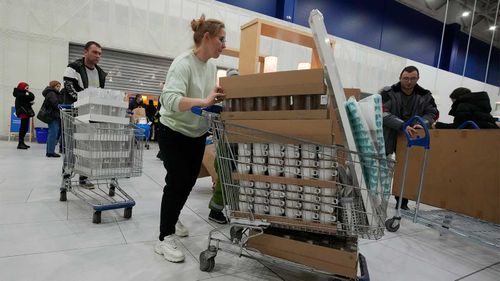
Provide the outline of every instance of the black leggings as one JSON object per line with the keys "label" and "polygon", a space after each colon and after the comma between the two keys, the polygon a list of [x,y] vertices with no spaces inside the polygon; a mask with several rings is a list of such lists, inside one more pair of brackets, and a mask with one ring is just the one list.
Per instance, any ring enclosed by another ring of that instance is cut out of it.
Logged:
{"label": "black leggings", "polygon": [[19,144],[24,143],[24,138],[27,132],[28,132],[29,122],[30,118],[23,118],[22,120],[21,118],[19,133]]}
{"label": "black leggings", "polygon": [[175,131],[160,123],[158,125],[158,139],[160,150],[163,155],[163,163],[167,173],[165,180],[166,184],[163,190],[160,219],[160,231],[159,240],[162,241],[164,237],[175,233],[175,225],[182,209],[192,189],[196,182],[200,169],[204,153],[206,136],[192,138]]}

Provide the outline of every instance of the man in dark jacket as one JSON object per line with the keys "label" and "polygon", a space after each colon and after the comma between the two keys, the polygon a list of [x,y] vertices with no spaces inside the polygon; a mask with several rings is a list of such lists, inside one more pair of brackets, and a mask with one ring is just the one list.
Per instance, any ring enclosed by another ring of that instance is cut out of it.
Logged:
{"label": "man in dark jacket", "polygon": [[[63,76],[64,86],[60,93],[63,95],[63,104],[73,104],[78,98],[78,92],[90,87],[100,88],[104,88],[105,86],[106,73],[97,65],[99,63],[102,53],[102,48],[96,41],[88,41],[84,47],[84,57],[69,64],[68,65]],[[79,180],[82,187],[92,188],[93,184],[84,176],[80,176]]]}
{"label": "man in dark jacket", "polygon": [[[400,81],[392,86],[384,88],[381,93],[383,104],[383,120],[386,154],[389,155],[395,152],[398,132],[407,131],[413,138],[416,133],[416,129],[420,129],[423,127],[418,124],[411,124],[406,127],[405,122],[415,115],[422,117],[425,121],[426,125],[430,127],[434,123],[438,116],[438,112],[437,107],[430,91],[423,88],[418,85],[419,73],[418,69],[414,66],[408,66],[403,69],[400,75]],[[408,209],[408,199],[403,198],[401,205],[401,209]],[[400,201],[397,195],[395,200]]]}
{"label": "man in dark jacket", "polygon": [[495,122],[495,120],[490,113],[492,110],[489,97],[486,92],[471,92],[471,89],[461,87],[456,89],[449,95],[453,103],[449,115],[454,116],[454,120],[452,124],[448,124],[440,122],[435,122],[435,128],[442,129],[455,129],[467,121],[473,121],[482,129],[497,129],[498,127]]}
{"label": "man in dark jacket", "polygon": [[63,77],[64,83],[63,88],[60,93],[63,94],[63,102],[66,104],[73,104],[77,99],[77,93],[86,88],[92,87],[99,88],[105,88],[105,80],[107,75],[97,64],[99,63],[102,53],[101,47],[97,42],[89,41],[84,45],[84,57],[68,64]]}

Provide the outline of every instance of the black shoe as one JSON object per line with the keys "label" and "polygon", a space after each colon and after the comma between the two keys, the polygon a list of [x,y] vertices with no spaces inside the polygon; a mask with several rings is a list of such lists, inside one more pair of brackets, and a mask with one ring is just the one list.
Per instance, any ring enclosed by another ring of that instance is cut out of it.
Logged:
{"label": "black shoe", "polygon": [[[401,205],[401,210],[409,210],[411,209],[407,206],[409,205]],[[398,207],[396,204],[395,209],[398,209]]]}
{"label": "black shoe", "polygon": [[28,148],[29,148],[31,147],[23,142],[23,145]]}
{"label": "black shoe", "polygon": [[25,150],[29,148],[29,147],[23,144],[18,144],[17,149],[21,149]]}
{"label": "black shoe", "polygon": [[209,216],[209,220],[213,221],[220,224],[226,224],[228,223],[227,219],[223,213],[224,212],[211,210]]}
{"label": "black shoe", "polygon": [[51,158],[49,157],[58,158],[62,156],[56,153],[46,153],[46,157],[47,157]]}

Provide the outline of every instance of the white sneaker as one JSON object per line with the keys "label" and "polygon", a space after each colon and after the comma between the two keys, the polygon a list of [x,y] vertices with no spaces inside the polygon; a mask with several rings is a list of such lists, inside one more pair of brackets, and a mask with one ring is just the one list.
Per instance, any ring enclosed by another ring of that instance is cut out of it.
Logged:
{"label": "white sneaker", "polygon": [[157,254],[163,255],[165,259],[171,262],[180,262],[184,261],[185,258],[184,254],[179,248],[175,239],[175,235],[171,235],[164,237],[164,241],[158,241],[154,249]]}
{"label": "white sneaker", "polygon": [[190,234],[189,233],[188,229],[184,226],[180,220],[178,220],[175,226],[175,234],[180,237],[186,237]]}

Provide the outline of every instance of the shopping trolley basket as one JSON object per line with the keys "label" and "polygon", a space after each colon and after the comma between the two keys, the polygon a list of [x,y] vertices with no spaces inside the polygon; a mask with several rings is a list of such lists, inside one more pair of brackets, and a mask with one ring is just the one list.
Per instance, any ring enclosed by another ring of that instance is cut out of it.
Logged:
{"label": "shopping trolley basket", "polygon": [[[119,186],[118,179],[141,176],[142,170],[142,163],[143,151],[142,138],[136,138],[136,128],[132,125],[125,125],[106,123],[85,123],[76,119],[78,109],[65,107],[61,109],[62,133],[64,156],[61,187],[60,192],[60,201],[67,201],[67,191],[72,192],[75,196],[87,203],[94,209],[93,223],[101,223],[101,211],[124,208],[124,218],[130,218],[135,201]],[[76,175],[87,177],[84,184],[72,178]],[[88,186],[88,182],[92,182],[92,186]]]}
{"label": "shopping trolley basket", "polygon": [[[347,237],[377,239],[383,235],[389,189],[386,185],[392,178],[394,161],[370,155],[361,155],[336,145],[325,145],[301,139],[284,136],[222,121],[220,115],[197,109],[192,111],[202,114],[208,119],[216,149],[219,179],[221,183],[226,214],[229,220],[230,241],[215,238],[213,234],[221,229],[215,229],[209,233],[208,248],[200,254],[200,270],[209,271],[214,269],[217,251],[221,250],[260,259],[280,260],[250,250],[248,243],[251,239],[269,231],[279,229],[292,232],[313,233],[319,237]],[[354,184],[352,173],[357,166],[378,174],[378,186],[371,184],[369,189],[364,182]],[[235,251],[225,250],[220,244],[234,245],[239,248]],[[310,269],[318,273],[326,273],[320,270]],[[365,262],[362,257],[359,262]],[[300,263],[293,263],[300,267]]]}

